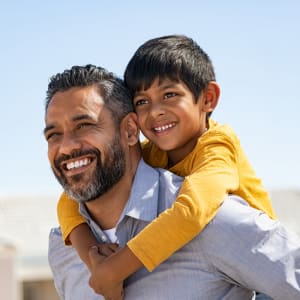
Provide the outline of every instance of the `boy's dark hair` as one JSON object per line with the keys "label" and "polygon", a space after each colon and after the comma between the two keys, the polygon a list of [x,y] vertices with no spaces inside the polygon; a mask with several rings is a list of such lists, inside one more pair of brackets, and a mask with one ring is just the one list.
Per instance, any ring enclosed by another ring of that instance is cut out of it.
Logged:
{"label": "boy's dark hair", "polygon": [[124,75],[124,80],[133,95],[138,91],[149,88],[156,78],[160,80],[167,78],[177,81],[182,80],[194,95],[196,102],[201,92],[208,86],[210,81],[215,81],[215,75],[213,66],[209,57],[200,47],[197,43],[190,38],[182,35],[170,35],[149,40],[139,47],[127,65]]}
{"label": "boy's dark hair", "polygon": [[45,108],[46,112],[53,95],[57,92],[63,92],[72,88],[77,87],[95,86],[98,87],[99,93],[103,99],[106,107],[111,113],[114,120],[117,124],[120,124],[121,120],[130,112],[134,111],[132,104],[132,97],[129,91],[125,86],[123,81],[115,75],[101,67],[97,67],[93,65],[89,64],[84,66],[74,66],[66,70],[51,77],[46,94],[46,101]]}

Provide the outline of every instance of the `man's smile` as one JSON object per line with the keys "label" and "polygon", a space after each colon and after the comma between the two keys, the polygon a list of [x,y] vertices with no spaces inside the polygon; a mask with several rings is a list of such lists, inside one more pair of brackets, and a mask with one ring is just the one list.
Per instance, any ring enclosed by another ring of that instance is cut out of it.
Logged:
{"label": "man's smile", "polygon": [[90,156],[88,156],[77,158],[71,160],[63,161],[60,165],[60,169],[64,172],[62,173],[69,174],[66,176],[69,176],[80,173],[86,170],[96,159],[95,157],[88,155]]}
{"label": "man's smile", "polygon": [[65,169],[70,170],[80,168],[80,167],[88,165],[91,161],[91,159],[89,158],[84,158],[86,159],[82,159],[71,162],[65,164]]}

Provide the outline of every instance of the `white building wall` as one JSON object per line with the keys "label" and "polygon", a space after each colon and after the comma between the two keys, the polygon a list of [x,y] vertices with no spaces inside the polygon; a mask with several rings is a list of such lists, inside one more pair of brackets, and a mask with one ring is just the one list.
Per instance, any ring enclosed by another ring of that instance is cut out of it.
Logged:
{"label": "white building wall", "polygon": [[0,245],[0,291],[1,299],[10,300],[19,300],[20,296],[19,290],[19,286],[17,278],[16,265],[16,251],[14,247],[10,245],[6,244],[2,242]]}

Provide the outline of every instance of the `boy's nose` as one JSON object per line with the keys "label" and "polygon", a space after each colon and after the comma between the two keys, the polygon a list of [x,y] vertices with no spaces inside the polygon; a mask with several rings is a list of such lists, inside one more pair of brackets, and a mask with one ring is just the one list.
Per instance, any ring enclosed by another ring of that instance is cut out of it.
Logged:
{"label": "boy's nose", "polygon": [[165,110],[163,106],[164,105],[158,104],[154,104],[156,105],[152,105],[150,114],[151,114],[152,117],[156,117],[161,116],[165,114]]}

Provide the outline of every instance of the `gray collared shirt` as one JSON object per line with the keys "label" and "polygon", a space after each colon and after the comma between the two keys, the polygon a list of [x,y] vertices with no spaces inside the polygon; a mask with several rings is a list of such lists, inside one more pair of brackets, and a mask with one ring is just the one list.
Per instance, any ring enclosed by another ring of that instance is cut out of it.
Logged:
{"label": "gray collared shirt", "polygon": [[[249,207],[246,202],[236,196],[229,196],[222,205],[213,221],[208,224],[203,232],[150,273],[143,267],[125,282],[125,299],[171,300],[178,299],[192,300],[197,299],[213,300],[218,299],[243,300],[253,298],[253,290],[259,291],[269,295],[274,299],[300,299],[300,239],[295,235],[287,230],[280,222],[272,220],[259,211]],[[140,231],[160,213],[171,205],[175,198],[182,182],[181,178],[165,170],[151,168],[141,161],[136,174],[130,197],[116,227],[116,234],[121,247]],[[55,286],[61,298],[67,300],[85,300],[104,299],[99,295],[95,294],[88,284],[89,272],[72,247],[64,246],[59,228],[51,229],[49,244],[49,261],[54,277]],[[90,217],[84,207],[80,205],[80,209],[100,243],[110,241],[105,234]]]}

